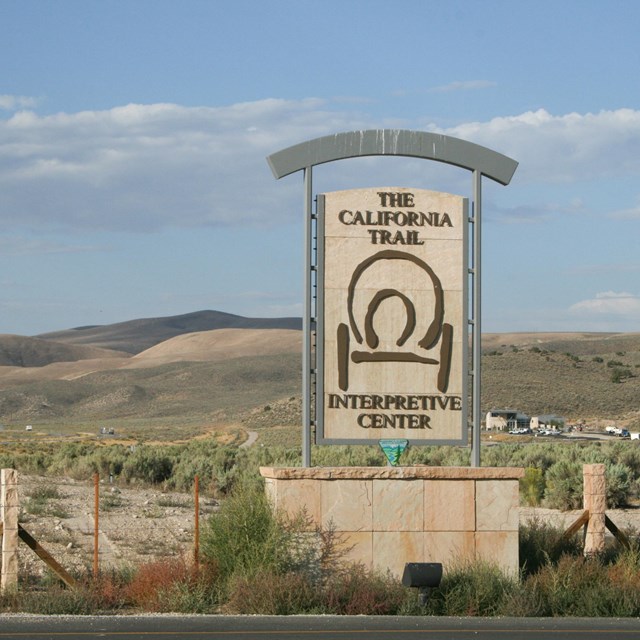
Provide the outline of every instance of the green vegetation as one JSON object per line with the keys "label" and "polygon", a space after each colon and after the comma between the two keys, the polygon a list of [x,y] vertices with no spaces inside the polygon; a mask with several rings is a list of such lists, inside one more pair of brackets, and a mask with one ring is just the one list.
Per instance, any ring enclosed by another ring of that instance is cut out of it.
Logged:
{"label": "green vegetation", "polygon": [[60,518],[68,517],[61,501],[64,497],[55,486],[41,484],[34,488],[32,492],[27,496],[26,507],[26,512],[31,515],[36,516],[50,516]]}
{"label": "green vegetation", "polygon": [[[56,446],[37,445],[6,447],[0,455],[0,467],[10,467],[31,475],[65,476],[86,481],[98,472],[102,477],[113,476],[115,482],[133,485],[157,485],[168,490],[191,492],[195,475],[199,475],[201,492],[212,496],[227,495],[237,482],[259,478],[259,466],[298,466],[302,455],[299,446],[255,446],[245,449],[232,445],[223,445],[211,438],[171,445],[101,445],[69,442]],[[635,441],[617,440],[597,442],[505,443],[483,449],[483,465],[523,467],[526,475],[521,481],[521,500],[525,505],[565,509],[579,508],[582,503],[582,463],[604,463],[606,467],[608,502],[610,508],[624,507],[640,501],[640,448]],[[317,447],[312,447],[312,465],[317,466],[385,466],[387,462],[381,449],[371,446],[347,446]],[[469,466],[469,449],[443,446],[410,447],[401,458],[401,465],[456,466]],[[52,507],[59,502],[54,495],[29,498],[29,511]],[[117,494],[108,498],[117,502]]]}
{"label": "green vegetation", "polygon": [[610,380],[615,383],[620,383],[624,380],[634,377],[633,373],[630,368],[616,367],[612,370]]}
{"label": "green vegetation", "polygon": [[47,580],[39,588],[0,596],[0,612],[18,611],[45,614],[91,614],[127,611],[287,615],[296,614],[498,616],[640,616],[640,539],[631,535],[631,548],[610,547],[600,557],[582,558],[579,538],[565,539],[560,530],[535,522],[520,529],[520,574],[507,576],[496,567],[485,563],[462,563],[446,568],[440,588],[434,590],[425,608],[419,606],[415,591],[402,587],[399,580],[344,561],[340,539],[330,530],[312,528],[303,510],[292,517],[271,510],[264,496],[264,488],[253,479],[247,478],[236,485],[218,514],[212,515],[206,524],[199,566],[175,557],[116,572],[103,573],[97,580],[82,575],[79,589],[65,590]]}

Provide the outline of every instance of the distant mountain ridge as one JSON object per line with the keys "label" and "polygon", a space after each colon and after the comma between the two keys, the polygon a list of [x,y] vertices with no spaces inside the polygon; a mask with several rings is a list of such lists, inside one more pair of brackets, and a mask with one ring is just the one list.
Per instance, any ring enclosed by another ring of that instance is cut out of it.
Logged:
{"label": "distant mountain ridge", "polygon": [[130,320],[113,324],[81,327],[37,335],[37,338],[75,345],[85,345],[136,354],[167,340],[183,334],[220,329],[288,329],[301,330],[303,321],[298,317],[266,318],[250,318],[218,311],[204,310],[181,315]]}

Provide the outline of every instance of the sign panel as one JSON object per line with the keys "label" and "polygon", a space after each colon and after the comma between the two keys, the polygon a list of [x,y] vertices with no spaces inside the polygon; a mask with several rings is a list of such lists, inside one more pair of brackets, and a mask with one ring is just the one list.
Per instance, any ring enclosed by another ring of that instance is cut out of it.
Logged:
{"label": "sign panel", "polygon": [[424,190],[401,188],[370,188],[329,193],[319,196],[318,213],[318,317],[317,442],[322,443],[362,443],[389,438],[405,438],[414,444],[466,444],[467,438],[467,253],[468,201],[460,196]]}

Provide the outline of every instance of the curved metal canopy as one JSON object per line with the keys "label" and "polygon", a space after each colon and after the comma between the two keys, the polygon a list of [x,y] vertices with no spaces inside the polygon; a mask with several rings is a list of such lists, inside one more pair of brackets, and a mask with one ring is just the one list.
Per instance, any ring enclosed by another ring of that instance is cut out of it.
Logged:
{"label": "curved metal canopy", "polygon": [[287,148],[266,157],[274,176],[278,179],[300,170],[337,160],[363,156],[386,155],[413,157],[433,160],[457,166],[471,171],[475,171],[503,185],[508,185],[518,165],[513,159],[482,146],[449,136],[419,131],[383,129],[375,129],[340,133],[313,139]]}

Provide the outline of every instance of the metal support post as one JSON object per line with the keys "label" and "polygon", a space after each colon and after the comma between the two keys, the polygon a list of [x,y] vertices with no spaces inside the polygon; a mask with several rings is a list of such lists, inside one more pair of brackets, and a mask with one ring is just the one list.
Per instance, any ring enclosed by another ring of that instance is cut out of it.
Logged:
{"label": "metal support post", "polygon": [[472,316],[473,320],[472,339],[472,370],[473,374],[472,385],[472,424],[473,430],[472,435],[471,466],[476,467],[481,466],[480,446],[481,442],[480,434],[481,422],[481,184],[482,174],[476,169],[473,173],[473,301]]}
{"label": "metal support post", "polygon": [[304,170],[304,237],[305,259],[303,327],[302,381],[302,394],[303,398],[302,415],[302,467],[311,467],[311,375],[312,363],[311,342],[312,284],[311,286],[312,266],[312,168],[307,166]]}

